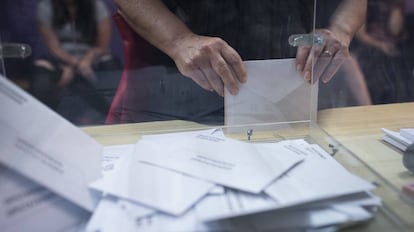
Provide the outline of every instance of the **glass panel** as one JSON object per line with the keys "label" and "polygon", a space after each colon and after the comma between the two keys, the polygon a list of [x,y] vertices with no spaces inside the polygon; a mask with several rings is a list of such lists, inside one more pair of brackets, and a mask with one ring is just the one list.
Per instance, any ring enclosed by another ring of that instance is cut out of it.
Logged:
{"label": "glass panel", "polygon": [[1,33],[0,35],[0,74],[4,76],[6,76],[5,69],[5,67],[3,59],[3,49],[1,37]]}
{"label": "glass panel", "polygon": [[[104,1],[107,10],[100,10],[96,17],[107,16],[111,23],[109,53],[113,56],[102,58],[109,67],[93,64],[97,78],[84,78],[77,74],[71,79],[63,67],[54,63],[57,59],[39,31],[37,22],[41,23],[47,17],[37,15],[37,2],[20,2],[2,1],[1,39],[5,43],[25,43],[33,47],[33,54],[27,59],[8,59],[3,62],[9,70],[8,76],[70,121],[78,125],[92,125],[175,119],[183,119],[212,124],[224,124],[224,111],[221,106],[223,99],[213,92],[204,91],[193,81],[180,75],[173,60],[152,46],[128,26],[120,15],[110,16],[116,9],[111,0]],[[324,84],[321,80],[315,88],[319,88],[318,101],[318,108],[323,109],[339,107],[412,101],[414,95],[411,87],[413,78],[412,13],[412,1],[397,1],[388,13],[381,8],[382,1],[370,0],[368,4],[368,16],[369,23],[358,32],[350,45],[350,57],[343,64],[331,81]],[[215,7],[203,5],[202,10],[191,6],[191,12],[179,1],[165,1],[168,7],[182,19],[196,33],[221,37],[238,52],[243,60],[286,58],[295,58],[296,47],[291,46],[286,42],[292,34],[302,34],[328,27],[331,18],[341,1],[321,1],[316,2],[310,1],[300,1],[279,7],[276,2],[256,4],[222,3]],[[52,77],[38,79],[34,76],[48,76],[47,71],[38,68],[37,60],[54,57],[53,65],[57,67]],[[385,27],[387,14],[391,14],[393,27],[381,32],[375,21],[379,21]],[[71,44],[84,43],[81,38],[64,37],[65,49]],[[235,9],[222,18],[216,18],[210,11],[215,10],[220,14],[227,7]],[[202,26],[201,18],[215,18]],[[282,17],[284,9],[293,13],[288,17]],[[282,13],[267,14],[262,12],[275,10]],[[123,68],[125,66],[124,81],[120,82]],[[68,26],[67,30],[77,29],[75,24]],[[365,45],[365,40],[372,41],[374,45]],[[51,79],[51,83],[45,83],[45,79]],[[131,81],[129,76],[137,76]],[[194,88],[194,93],[186,90]],[[275,118],[275,122],[284,121]],[[256,17],[250,15],[262,15]]]}
{"label": "glass panel", "polygon": [[[409,231],[414,227],[411,218],[404,215],[414,213],[413,205],[406,201],[402,192],[403,186],[414,181],[411,171],[404,167],[402,157],[406,157],[405,153],[384,141],[384,134],[380,128],[390,129],[399,134],[400,129],[406,127],[410,128],[414,127],[414,123],[411,110],[414,98],[413,72],[414,68],[414,29],[413,25],[414,1],[408,0],[395,1],[379,0],[368,0],[366,15],[362,26],[356,33],[349,46],[349,57],[344,61],[331,81],[319,84],[318,111],[318,125],[325,129],[332,140],[330,144],[339,150],[336,158],[349,169],[366,179],[375,181],[378,187],[374,192],[383,198],[384,206],[380,211],[397,224],[400,230]],[[322,10],[325,6],[320,4],[317,8]],[[326,122],[329,117],[332,124]]]}
{"label": "glass panel", "polygon": [[[126,22],[125,18],[131,17],[133,12],[126,9],[121,9],[125,14],[113,17],[125,43],[125,70],[122,82],[125,82],[122,99],[110,114],[111,123],[118,123],[172,120],[187,120],[205,124],[233,126],[247,124],[286,124],[310,120],[311,100],[311,89],[316,86],[305,83],[300,73],[296,74],[295,59],[287,61],[262,61],[266,59],[283,59],[295,57],[297,47],[289,46],[289,37],[294,34],[306,34],[313,30],[314,1],[296,1],[292,4],[281,1],[266,1],[259,4],[252,1],[245,2],[239,1],[202,1],[198,2],[182,1],[165,1],[170,10],[196,34],[216,37],[194,37],[182,41],[183,50],[170,58],[164,52],[168,53],[168,49],[160,46],[162,53],[147,42],[158,43],[152,38],[145,38],[136,34]],[[253,80],[239,86],[243,99],[234,99],[228,84],[224,89],[219,78],[241,79],[239,66],[232,66],[231,59],[239,57],[246,62],[244,66],[247,70],[247,78]],[[220,66],[220,61],[226,61],[224,69]],[[253,81],[270,77],[274,80]],[[206,53],[204,58],[197,56]]]}
{"label": "glass panel", "polygon": [[[222,127],[224,134],[242,141],[269,142],[299,138],[319,145],[329,152],[336,153],[335,159],[352,172],[378,185],[376,193],[384,199],[384,205],[375,221],[367,228],[374,231],[378,228],[406,229],[414,226],[407,215],[413,215],[412,206],[399,199],[401,186],[413,180],[412,174],[401,168],[399,152],[382,143],[381,126],[396,130],[405,127],[414,127],[411,104],[388,108],[385,104],[411,102],[414,98],[414,4],[412,0],[368,0],[366,12],[363,0],[225,0],[162,0],[163,14],[152,8],[142,8],[132,0],[118,9],[111,0],[53,0],[23,1],[3,0],[0,4],[0,48],[14,44],[27,44],[33,51],[29,57],[3,57],[4,52],[0,52],[0,72],[67,120],[80,127],[104,145],[134,143],[144,135]],[[399,172],[383,166],[376,159],[399,167]],[[238,95],[232,95],[236,90],[230,84],[233,80],[238,88]],[[401,117],[387,114],[395,110]],[[102,127],[84,127],[92,125],[111,125]],[[247,83],[242,83],[247,72]],[[359,18],[359,13],[367,13]]]}
{"label": "glass panel", "polygon": [[62,116],[77,125],[93,125],[104,124],[122,72],[122,45],[116,29],[113,25],[111,14],[115,8],[113,2],[109,0],[89,1],[6,1],[1,2],[0,31],[4,45],[23,44],[29,45],[33,51],[32,55],[24,58],[20,57],[7,57],[4,61],[7,72],[7,77]]}
{"label": "glass panel", "polygon": [[[356,33],[349,47],[349,58],[342,65],[331,81],[325,84],[320,82],[319,101],[319,108],[322,109],[339,107],[409,102],[414,100],[414,92],[413,85],[414,75],[413,71],[414,67],[413,24],[413,4],[411,0],[399,0],[395,1],[381,0],[368,0],[368,7],[364,24]],[[325,8],[321,3],[321,9]]]}

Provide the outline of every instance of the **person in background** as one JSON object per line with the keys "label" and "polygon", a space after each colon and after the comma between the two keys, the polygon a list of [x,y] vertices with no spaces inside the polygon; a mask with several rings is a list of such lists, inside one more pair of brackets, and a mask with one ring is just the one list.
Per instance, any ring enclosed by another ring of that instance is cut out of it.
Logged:
{"label": "person in background", "polygon": [[[290,1],[279,0],[269,1],[234,0],[230,1],[201,0],[197,1],[183,0],[115,0],[121,13],[135,31],[153,46],[154,54],[146,57],[148,66],[155,65],[167,65],[178,70],[182,77],[187,77],[188,82],[183,78],[159,80],[161,75],[154,75],[150,78],[139,78],[140,75],[152,75],[147,72],[137,73],[127,86],[127,90],[124,114],[128,114],[125,118],[130,121],[141,121],[175,119],[197,120],[202,116],[215,112],[222,115],[224,88],[234,95],[238,93],[239,85],[247,81],[246,72],[242,60],[282,58],[296,57],[296,67],[303,75],[306,80],[314,82],[319,79],[327,83],[348,56],[348,46],[354,34],[364,22],[366,7],[366,0],[343,0],[332,17],[330,25],[327,29],[317,29],[316,33],[323,35],[325,42],[324,46],[302,46],[297,49],[287,45],[288,37],[293,34],[311,33],[313,22],[313,1],[294,0]],[[150,81],[159,81],[161,87],[144,89],[139,86],[149,86]],[[312,64],[315,63],[314,78],[311,81]],[[175,90],[168,95],[169,88]],[[169,106],[171,110],[165,111]],[[168,68],[168,73],[173,72]]]}
{"label": "person in background", "polygon": [[[318,110],[330,108],[353,106],[371,105],[372,103],[365,79],[365,77],[354,55],[351,52],[347,59],[343,63],[332,79],[333,80],[326,83],[319,83],[318,96]],[[338,1],[325,1],[323,2],[319,2],[316,7],[316,28],[324,28],[329,27],[330,19],[332,17],[332,13],[338,6]]]}
{"label": "person in background", "polygon": [[[407,49],[404,49],[403,54],[405,57],[406,62],[407,60],[407,64],[411,73],[411,80],[414,80],[414,4],[414,0],[405,0],[404,11],[404,16],[405,28],[407,32],[407,37],[406,45]],[[414,96],[414,90],[411,90],[411,96]],[[414,97],[410,99],[414,101]],[[414,85],[414,81],[413,81],[412,85]]]}
{"label": "person in background", "polygon": [[[108,48],[110,40],[111,28],[109,14],[105,4],[100,0],[42,0],[38,2],[37,11],[37,19],[38,29],[49,52],[49,55],[35,61],[35,72],[31,89],[31,93],[52,108],[56,108],[60,98],[59,95],[63,88],[79,81],[84,83],[92,87],[98,82],[98,77],[96,71],[114,68],[119,65],[109,52]],[[87,99],[99,109],[104,110],[109,106],[103,107],[102,104],[109,104],[99,99]],[[91,87],[89,91],[94,90]]]}
{"label": "person in background", "polygon": [[407,42],[409,41],[404,18],[404,0],[369,0],[368,5],[366,22],[362,28],[356,34],[356,43],[352,50],[357,58],[365,76],[373,104],[380,104],[402,102],[413,100],[413,81],[408,67],[405,53],[411,45]]}

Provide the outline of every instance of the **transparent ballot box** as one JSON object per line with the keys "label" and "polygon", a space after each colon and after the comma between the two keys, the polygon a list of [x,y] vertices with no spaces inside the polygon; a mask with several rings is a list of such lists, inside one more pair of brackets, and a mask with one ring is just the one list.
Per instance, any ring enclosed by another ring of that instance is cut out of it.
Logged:
{"label": "transparent ballot box", "polygon": [[[346,182],[341,181],[341,167],[374,187],[367,192],[381,203],[374,206],[367,202],[363,207],[370,215],[348,213],[349,218],[340,223],[328,222],[336,217],[324,211],[327,205],[333,206],[340,201],[346,209],[346,202],[354,197],[358,198],[360,193],[335,197],[308,199],[301,203],[296,202],[291,205],[280,199],[280,205],[267,202],[270,191],[264,190],[264,195],[250,195],[231,187],[224,190],[226,208],[211,198],[220,199],[220,190],[197,202],[191,209],[181,216],[164,217],[157,214],[141,219],[140,223],[163,229],[168,228],[183,230],[190,228],[197,230],[241,230],[245,229],[260,230],[274,229],[293,230],[324,229],[328,227],[333,230],[339,229],[372,231],[393,230],[409,231],[411,226],[411,213],[414,207],[404,197],[394,181],[380,173],[367,159],[355,152],[377,154],[375,150],[366,151],[357,147],[362,144],[368,147],[378,147],[382,150],[388,148],[381,141],[381,130],[376,131],[377,125],[368,128],[360,125],[368,122],[361,121],[369,109],[357,107],[317,110],[317,97],[318,85],[310,84],[299,77],[295,80],[295,74],[286,74],[294,81],[284,79],[278,80],[272,79],[258,92],[254,82],[248,83],[240,89],[239,95],[235,97],[225,93],[225,125],[209,125],[180,120],[164,121],[97,127],[87,127],[82,129],[102,143],[107,145],[135,143],[138,138],[137,148],[141,141],[153,142],[155,146],[172,156],[177,155],[173,147],[178,143],[186,144],[197,151],[197,143],[190,138],[183,135],[198,133],[218,134],[223,133],[225,138],[235,140],[242,144],[271,145],[289,143],[293,141],[303,140],[310,146],[316,146],[323,149],[323,153],[338,162],[339,166],[332,169],[322,165],[314,167],[322,175],[329,178],[319,180],[323,187],[305,180],[308,190],[298,194],[304,190],[286,188],[292,198],[301,197],[330,185],[329,177],[334,178],[333,188],[341,189]],[[209,160],[207,150],[200,150],[192,156],[185,156],[175,159],[166,158],[163,162],[158,158],[142,159],[146,162],[208,180],[214,175],[202,168],[196,170],[183,168],[187,162],[193,161],[219,168],[229,168],[225,161]],[[255,65],[260,66],[257,76],[262,76],[279,62],[286,73],[292,70],[292,59],[281,60],[251,61],[245,63],[248,69]],[[237,156],[239,149],[234,145],[226,148],[226,154]],[[352,133],[353,124],[346,124],[348,120],[360,121]],[[201,225],[188,224],[188,221],[207,220]],[[241,180],[248,182],[249,178],[242,175],[234,181]],[[402,165],[401,159],[393,161],[396,165]],[[322,212],[321,217],[326,220],[318,221],[318,213]],[[271,90],[284,86],[278,93]],[[350,135],[344,137],[343,133],[351,130]],[[372,112],[377,113],[382,109],[373,108]],[[279,188],[273,194],[283,194]],[[286,173],[294,178],[295,174],[293,166],[292,174]],[[355,116],[351,116],[354,111],[359,113]],[[345,209],[335,208],[343,213]],[[295,216],[293,222],[287,219]],[[243,154],[239,153],[240,159],[243,160]],[[213,136],[212,140],[220,138]],[[278,95],[282,91],[284,96]],[[150,156],[156,154],[143,154]],[[254,198],[258,196],[265,198]]]}
{"label": "transparent ballot box", "polygon": [[[0,132],[0,228],[5,231],[336,231],[414,231],[414,207],[410,187],[414,181],[413,173],[407,164],[412,156],[409,142],[402,150],[386,133],[414,127],[414,90],[413,23],[414,7],[411,1],[397,1],[391,5],[383,0],[329,0],[200,1],[180,0],[146,1],[130,0],[128,4],[106,0],[60,1],[2,1],[0,7],[0,62]],[[156,20],[147,20],[156,14]]]}

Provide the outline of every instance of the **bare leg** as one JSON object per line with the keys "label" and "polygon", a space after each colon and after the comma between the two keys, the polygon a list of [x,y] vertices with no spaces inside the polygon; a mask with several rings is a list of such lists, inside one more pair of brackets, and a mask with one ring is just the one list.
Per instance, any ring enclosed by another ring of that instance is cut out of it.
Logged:
{"label": "bare leg", "polygon": [[368,88],[366,83],[365,78],[359,65],[357,61],[354,56],[350,55],[348,59],[344,62],[341,68],[345,75],[345,80],[358,106],[359,105],[372,105],[372,103]]}

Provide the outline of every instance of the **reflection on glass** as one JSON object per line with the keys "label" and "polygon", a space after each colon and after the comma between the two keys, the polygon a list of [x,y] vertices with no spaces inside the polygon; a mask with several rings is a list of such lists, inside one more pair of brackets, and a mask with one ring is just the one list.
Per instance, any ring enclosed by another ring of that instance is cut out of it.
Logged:
{"label": "reflection on glass", "polygon": [[32,52],[30,45],[26,44],[16,43],[3,43],[0,49],[0,56],[4,57],[5,58],[22,58],[20,59],[26,58],[30,56]]}
{"label": "reflection on glass", "polygon": [[3,47],[1,37],[1,33],[0,35],[0,75],[6,76],[5,67],[3,59]]}
{"label": "reflection on glass", "polygon": [[[4,61],[6,69],[0,65],[3,75],[6,71],[9,77],[54,110],[77,125],[152,121],[176,119],[187,120],[210,124],[224,124],[223,96],[225,91],[236,95],[241,85],[249,79],[241,61],[288,58],[298,58],[296,67],[305,79],[318,86],[318,109],[411,101],[414,97],[413,12],[413,3],[409,0],[378,0],[298,1],[267,0],[263,1],[173,0],[153,1],[150,5],[160,1],[157,8],[145,8],[137,4],[143,0],[128,1],[120,0],[115,1],[119,9],[110,0],[66,1],[42,0],[33,2],[17,3],[10,1],[2,1],[2,9],[9,9],[1,17],[3,42],[28,44],[33,50],[33,54],[25,59],[8,59]],[[322,36],[324,44],[315,47],[303,45],[299,48],[289,45],[289,37],[298,34],[311,36],[317,34]],[[345,28],[352,28],[348,37],[340,33]],[[159,16],[156,21],[151,21],[154,14]],[[121,65],[115,57],[123,59]],[[169,13],[166,21],[164,17],[165,12]],[[111,17],[111,12],[119,12]]]}

